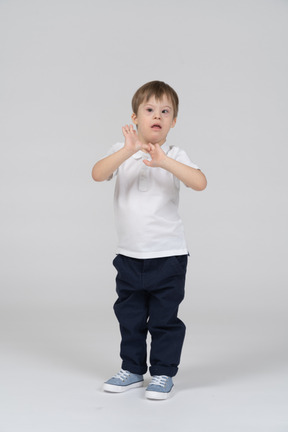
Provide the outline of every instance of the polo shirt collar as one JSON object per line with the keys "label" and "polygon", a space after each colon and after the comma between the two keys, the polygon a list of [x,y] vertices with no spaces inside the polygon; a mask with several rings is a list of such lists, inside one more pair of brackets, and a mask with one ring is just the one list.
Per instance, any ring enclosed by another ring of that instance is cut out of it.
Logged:
{"label": "polo shirt collar", "polygon": [[[141,151],[139,151],[133,155],[133,158],[136,159],[140,159],[144,157],[145,158],[150,158],[150,157],[149,153],[146,153],[140,150]],[[166,141],[161,147],[163,151],[167,154],[169,150],[169,146]]]}

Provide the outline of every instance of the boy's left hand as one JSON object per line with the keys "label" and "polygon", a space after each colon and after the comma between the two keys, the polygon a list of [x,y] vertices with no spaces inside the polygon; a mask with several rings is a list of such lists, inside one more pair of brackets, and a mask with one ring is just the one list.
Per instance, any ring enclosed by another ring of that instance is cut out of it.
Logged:
{"label": "boy's left hand", "polygon": [[149,144],[150,148],[148,151],[151,157],[151,161],[145,160],[147,159],[143,160],[143,161],[146,166],[153,167],[162,167],[163,164],[165,160],[166,156],[165,152],[162,149],[160,145],[156,143],[155,145],[153,144]]}
{"label": "boy's left hand", "polygon": [[207,181],[205,176],[200,170],[184,164],[167,156],[159,144],[153,144],[149,143],[147,149],[151,157],[151,161],[143,160],[144,164],[149,167],[159,167],[165,169],[176,177],[181,181],[188,187],[195,190],[200,191],[206,189]]}

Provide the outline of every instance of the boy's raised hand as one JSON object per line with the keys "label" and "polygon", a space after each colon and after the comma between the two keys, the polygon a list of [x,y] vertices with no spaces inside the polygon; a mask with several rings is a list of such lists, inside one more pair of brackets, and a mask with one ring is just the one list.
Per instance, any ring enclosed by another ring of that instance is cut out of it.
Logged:
{"label": "boy's raised hand", "polygon": [[133,154],[140,150],[148,151],[150,150],[150,146],[142,143],[139,139],[138,135],[136,131],[133,127],[133,125],[126,125],[122,127],[122,131],[125,138],[125,148],[131,152]]}
{"label": "boy's raised hand", "polygon": [[162,167],[166,157],[166,155],[165,153],[159,144],[156,143],[155,145],[151,144],[149,144],[149,148],[150,147],[148,151],[151,157],[151,161],[145,159],[145,160],[142,161],[144,162],[146,166],[153,167]]}

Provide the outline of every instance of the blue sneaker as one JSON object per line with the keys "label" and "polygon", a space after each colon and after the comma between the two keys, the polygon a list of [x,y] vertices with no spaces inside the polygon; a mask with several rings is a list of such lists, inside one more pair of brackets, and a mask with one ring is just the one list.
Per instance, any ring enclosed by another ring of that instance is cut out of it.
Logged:
{"label": "blue sneaker", "polygon": [[171,391],[173,387],[173,383],[172,378],[164,375],[160,375],[162,376],[153,376],[151,382],[147,388],[145,394],[146,398],[149,399],[160,400],[164,400],[168,398],[171,393]]}
{"label": "blue sneaker", "polygon": [[133,388],[142,387],[143,385],[143,375],[134,374],[122,369],[117,374],[103,384],[103,390],[109,392],[118,393],[126,391]]}

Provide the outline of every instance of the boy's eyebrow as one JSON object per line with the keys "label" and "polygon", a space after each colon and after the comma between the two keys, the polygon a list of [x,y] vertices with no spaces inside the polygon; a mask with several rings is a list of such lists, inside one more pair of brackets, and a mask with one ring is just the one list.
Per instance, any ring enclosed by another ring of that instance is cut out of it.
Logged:
{"label": "boy's eyebrow", "polygon": [[[172,107],[168,105],[163,105],[162,108],[166,108],[165,107],[172,109]],[[148,103],[145,103],[145,106],[149,105],[154,106],[156,106],[154,104],[150,103],[146,102]]]}

